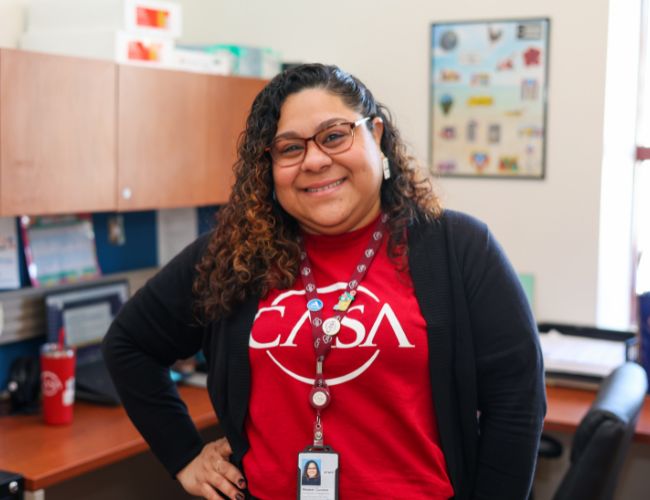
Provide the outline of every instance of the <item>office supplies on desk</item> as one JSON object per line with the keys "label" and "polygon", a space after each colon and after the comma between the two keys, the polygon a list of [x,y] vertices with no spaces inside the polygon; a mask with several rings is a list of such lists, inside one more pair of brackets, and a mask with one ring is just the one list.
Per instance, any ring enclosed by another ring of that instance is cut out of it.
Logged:
{"label": "office supplies on desk", "polygon": [[64,328],[66,344],[77,348],[76,393],[78,399],[105,404],[119,404],[120,400],[106,367],[101,352],[101,342],[116,314],[129,297],[129,287],[126,279],[113,282],[88,284],[73,289],[61,290],[47,294],[45,298],[48,342],[57,342],[59,329]]}
{"label": "office supplies on desk", "polygon": [[7,387],[10,398],[10,412],[16,414],[31,414],[38,413],[40,404],[39,400],[40,392],[40,370],[38,358],[34,356],[21,356],[14,359],[11,364],[8,384]]}
{"label": "office supplies on desk", "polygon": [[629,360],[634,360],[633,350],[636,338],[633,332],[606,330],[589,327],[561,324],[542,323],[538,325],[547,383],[596,389],[600,382],[619,366]]}

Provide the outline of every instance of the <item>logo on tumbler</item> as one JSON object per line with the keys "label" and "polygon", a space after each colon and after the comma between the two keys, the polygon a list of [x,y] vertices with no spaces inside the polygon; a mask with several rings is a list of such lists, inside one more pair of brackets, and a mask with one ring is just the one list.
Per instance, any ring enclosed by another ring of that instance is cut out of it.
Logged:
{"label": "logo on tumbler", "polygon": [[63,386],[58,376],[54,373],[50,371],[45,371],[41,374],[42,386],[42,392],[44,396],[49,397],[55,396],[63,387]]}
{"label": "logo on tumbler", "polygon": [[63,402],[62,400],[64,406],[69,406],[74,403],[75,387],[75,377],[70,377],[66,382],[66,386],[62,396]]}

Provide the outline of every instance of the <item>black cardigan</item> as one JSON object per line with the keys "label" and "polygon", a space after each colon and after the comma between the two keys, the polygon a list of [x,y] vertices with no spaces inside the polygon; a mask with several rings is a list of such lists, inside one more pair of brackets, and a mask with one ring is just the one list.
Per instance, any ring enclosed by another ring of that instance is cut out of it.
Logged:
{"label": "black cardigan", "polygon": [[[432,223],[414,223],[409,230],[409,269],[420,308],[427,325],[431,386],[441,442],[456,499],[526,499],[531,484],[545,409],[543,370],[536,326],[516,275],[484,223],[458,212],[445,211],[442,217]],[[259,298],[250,298],[226,319],[200,326],[194,319],[191,288],[197,264],[209,239],[203,235],[169,263],[124,306],[104,340],[104,355],[128,414],[165,467],[174,475],[198,454],[204,445],[168,375],[168,368],[175,360],[189,357],[202,348],[208,361],[208,390],[219,421],[233,449],[232,462],[239,466],[249,446],[244,429],[250,390],[249,337]]]}

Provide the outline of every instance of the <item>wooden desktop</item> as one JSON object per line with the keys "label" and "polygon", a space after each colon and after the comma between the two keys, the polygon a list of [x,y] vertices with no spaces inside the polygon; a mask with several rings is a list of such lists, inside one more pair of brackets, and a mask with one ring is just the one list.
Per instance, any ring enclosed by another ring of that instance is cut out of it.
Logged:
{"label": "wooden desktop", "polygon": [[[30,497],[35,499],[44,498],[44,490],[50,486],[127,458],[147,449],[147,445],[131,423],[122,407],[108,407],[77,401],[75,405],[74,422],[68,426],[47,426],[43,424],[41,415],[0,417],[0,469],[19,473],[25,477],[25,489],[29,492],[36,492]],[[217,423],[206,389],[183,386],[179,388],[180,395],[186,403],[197,428],[204,429]]]}
{"label": "wooden desktop", "polygon": [[[547,386],[547,412],[544,425],[545,431],[553,431],[573,433],[595,398],[595,391],[586,390],[555,386]],[[634,441],[643,443],[650,444],[650,396],[646,396],[635,432]]]}
{"label": "wooden desktop", "polygon": [[[45,489],[53,485],[125,459],[145,450],[147,446],[128,419],[122,407],[99,406],[77,401],[75,408],[74,422],[71,426],[54,427],[43,425],[40,415],[0,417],[0,469],[18,472],[24,476],[28,499],[38,500],[45,498]],[[593,391],[559,387],[547,387],[548,409],[545,421],[545,430],[573,433],[596,395]],[[217,424],[206,390],[192,387],[180,387],[180,392],[197,427],[203,429]],[[650,398],[647,397],[640,417],[635,436],[635,441],[650,444]]]}

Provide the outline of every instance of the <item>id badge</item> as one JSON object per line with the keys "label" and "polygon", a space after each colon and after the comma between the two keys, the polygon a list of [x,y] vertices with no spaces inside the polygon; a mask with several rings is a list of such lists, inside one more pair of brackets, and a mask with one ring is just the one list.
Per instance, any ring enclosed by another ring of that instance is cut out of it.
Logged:
{"label": "id badge", "polygon": [[298,455],[298,488],[297,500],[338,500],[339,468],[339,455],[329,447],[323,447],[325,448],[314,450],[307,449]]}

